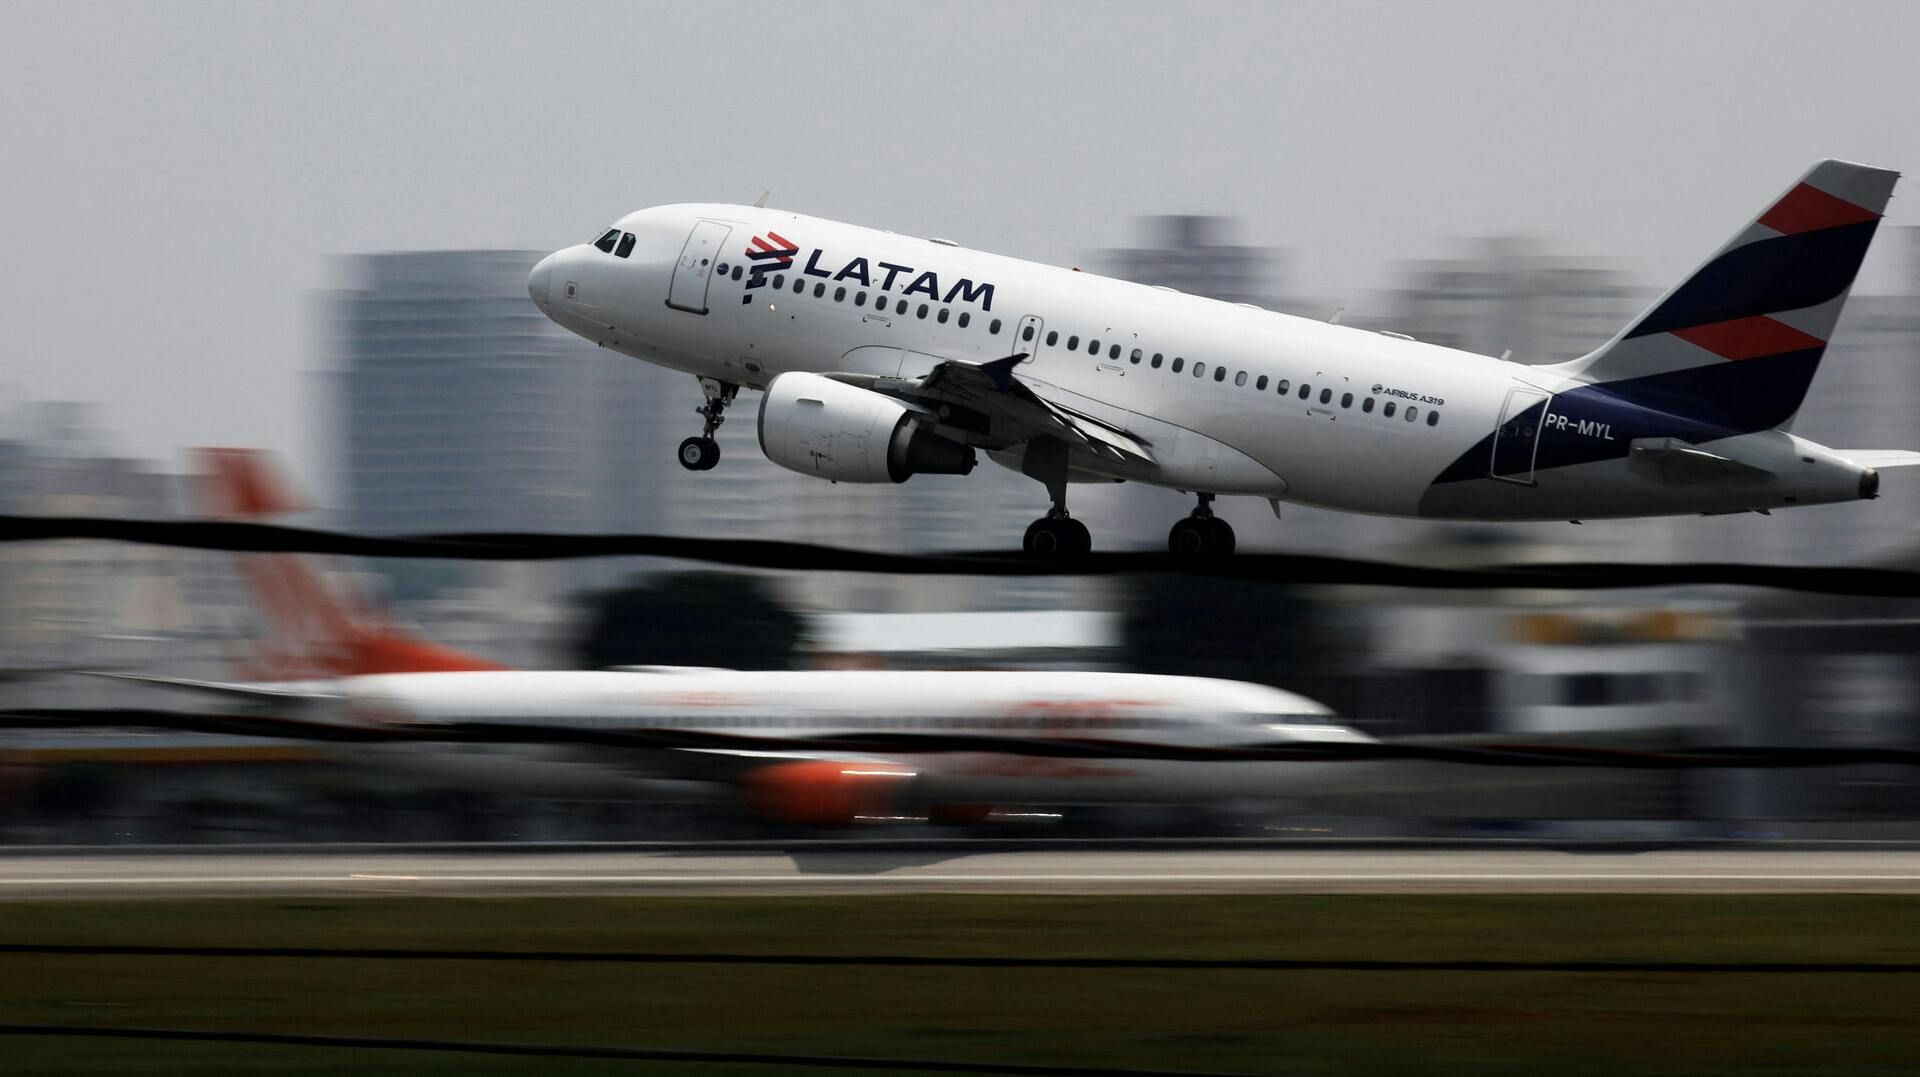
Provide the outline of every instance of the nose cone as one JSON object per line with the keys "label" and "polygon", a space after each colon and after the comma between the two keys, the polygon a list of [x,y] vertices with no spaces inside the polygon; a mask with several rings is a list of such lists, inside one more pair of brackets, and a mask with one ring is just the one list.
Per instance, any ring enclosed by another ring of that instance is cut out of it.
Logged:
{"label": "nose cone", "polygon": [[550,284],[553,273],[553,267],[558,255],[552,254],[542,259],[531,271],[528,278],[528,289],[530,297],[543,312],[549,312]]}

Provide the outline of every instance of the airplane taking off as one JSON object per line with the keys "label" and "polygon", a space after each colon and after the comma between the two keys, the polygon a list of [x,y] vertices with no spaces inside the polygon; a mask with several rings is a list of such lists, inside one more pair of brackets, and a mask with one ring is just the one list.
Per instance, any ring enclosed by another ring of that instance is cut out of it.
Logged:
{"label": "airplane taking off", "polygon": [[681,464],[704,471],[719,460],[713,434],[742,386],[760,390],[759,444],[772,462],[818,479],[898,483],[917,474],[968,474],[980,452],[1043,483],[1053,506],[1024,536],[1028,553],[1065,556],[1091,549],[1090,533],[1066,511],[1071,481],[1138,481],[1197,494],[1197,507],[1170,530],[1169,549],[1184,555],[1231,553],[1235,535],[1210,509],[1215,495],[1248,495],[1394,517],[1520,521],[1731,513],[1875,498],[1880,468],[1920,464],[1920,452],[1830,449],[1789,433],[1899,173],[1830,159],[1817,164],[1701,266],[1612,339],[1579,360],[1535,366],[970,250],[955,245],[758,207],[714,204],[665,205],[628,214],[596,239],[546,256],[529,275],[531,298],[556,323],[608,349],[698,376],[706,397],[703,432],[680,445]]}
{"label": "airplane taking off", "polygon": [[[876,755],[827,750],[808,741],[877,734],[1107,741],[1212,748],[1295,742],[1367,742],[1323,704],[1273,687],[1206,678],[1083,671],[747,671],[682,668],[539,671],[516,670],[421,639],[354,594],[334,587],[308,558],[282,554],[238,555],[273,641],[235,660],[240,680],[216,681],[133,674],[93,674],[225,700],[291,737],[390,731],[396,743],[350,744],[337,749],[346,761],[566,796],[632,796],[699,788],[740,794],[753,812],[774,822],[838,826],[866,817],[917,814],[939,822],[974,822],[996,806],[1212,802],[1297,796],[1326,790],[1354,776],[1353,764],[1057,758],[979,751]],[[205,449],[203,499],[211,514],[226,519],[265,519],[304,507],[257,451]],[[433,724],[548,729],[614,733],[685,732],[711,735],[711,745],[697,748],[412,743],[412,735]]]}

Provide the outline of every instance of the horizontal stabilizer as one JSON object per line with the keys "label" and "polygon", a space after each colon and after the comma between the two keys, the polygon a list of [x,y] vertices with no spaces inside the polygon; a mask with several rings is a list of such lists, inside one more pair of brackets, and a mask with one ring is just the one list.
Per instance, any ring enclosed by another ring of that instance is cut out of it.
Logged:
{"label": "horizontal stabilizer", "polygon": [[274,703],[303,702],[336,699],[338,694],[317,687],[304,687],[296,684],[278,685],[263,683],[227,682],[105,671],[76,671],[74,675],[123,681],[157,688],[202,693],[225,698]]}
{"label": "horizontal stabilizer", "polygon": [[1920,466],[1920,452],[1905,450],[1841,450],[1833,450],[1839,455],[1861,466],[1876,468],[1887,468],[1911,466]]}

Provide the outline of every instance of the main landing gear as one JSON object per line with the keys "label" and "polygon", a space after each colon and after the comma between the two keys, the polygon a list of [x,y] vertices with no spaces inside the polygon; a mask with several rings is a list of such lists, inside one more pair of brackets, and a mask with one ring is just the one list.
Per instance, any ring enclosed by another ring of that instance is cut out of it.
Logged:
{"label": "main landing gear", "polygon": [[1067,557],[1088,554],[1091,550],[1091,535],[1085,525],[1067,515],[1064,505],[1056,505],[1047,516],[1033,522],[1024,534],[1023,547],[1026,553],[1044,557]]}
{"label": "main landing gear", "polygon": [[1211,557],[1231,554],[1235,548],[1235,536],[1231,527],[1225,520],[1215,516],[1211,508],[1214,494],[1199,493],[1197,506],[1189,516],[1177,522],[1170,531],[1168,543],[1170,553],[1178,557]]}
{"label": "main landing gear", "polygon": [[1088,554],[1091,550],[1091,535],[1086,526],[1070,516],[1066,508],[1067,462],[1069,452],[1065,443],[1053,438],[1038,438],[1028,443],[1021,462],[1021,472],[1044,483],[1053,505],[1044,517],[1033,522],[1024,533],[1023,548],[1026,553],[1045,558],[1066,559]]}
{"label": "main landing gear", "polygon": [[739,385],[705,377],[699,379],[705,398],[705,404],[695,410],[705,420],[701,436],[687,438],[679,445],[678,458],[683,467],[693,471],[709,470],[717,465],[721,453],[713,434],[724,421],[724,411],[737,395]]}

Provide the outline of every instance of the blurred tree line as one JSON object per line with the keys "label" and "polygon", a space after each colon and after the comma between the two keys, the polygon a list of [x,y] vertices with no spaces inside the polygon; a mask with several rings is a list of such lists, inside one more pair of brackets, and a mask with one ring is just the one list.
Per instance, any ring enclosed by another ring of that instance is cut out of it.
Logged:
{"label": "blurred tree line", "polygon": [[[1121,659],[1126,669],[1142,672],[1226,678],[1270,684],[1311,695],[1337,707],[1351,688],[1353,664],[1365,656],[1365,634],[1348,608],[1322,600],[1312,589],[1177,575],[1157,575],[1134,578],[1125,613]],[[583,598],[585,613],[575,651],[582,668],[653,664],[720,666],[747,669],[799,668],[807,644],[805,618],[785,605],[767,578],[722,571],[657,573]]]}

